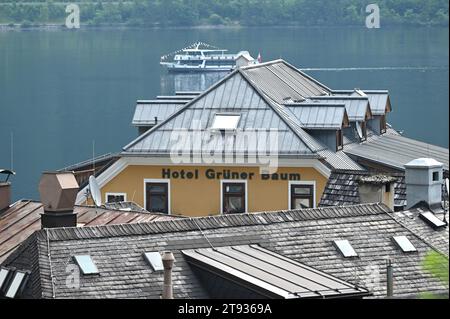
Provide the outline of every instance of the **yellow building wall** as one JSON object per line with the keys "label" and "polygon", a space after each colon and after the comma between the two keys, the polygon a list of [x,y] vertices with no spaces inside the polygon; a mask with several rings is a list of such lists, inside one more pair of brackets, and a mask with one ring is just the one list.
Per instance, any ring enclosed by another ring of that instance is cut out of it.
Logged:
{"label": "yellow building wall", "polygon": [[[170,198],[171,214],[188,216],[192,217],[216,215],[221,213],[221,179],[207,179],[205,175],[207,169],[212,169],[216,172],[221,172],[228,169],[234,172],[253,174],[253,178],[247,180],[248,194],[248,212],[276,211],[289,209],[289,180],[262,180],[258,167],[245,167],[241,168],[233,167],[188,167],[158,166],[129,166],[101,189],[103,200],[107,193],[127,193],[127,201],[132,201],[144,207],[144,179],[168,179],[162,176],[163,169],[174,171],[194,172],[198,169],[198,179],[170,179]],[[328,179],[313,168],[280,168],[277,174],[300,174],[302,183],[316,181],[316,203],[319,203]]]}

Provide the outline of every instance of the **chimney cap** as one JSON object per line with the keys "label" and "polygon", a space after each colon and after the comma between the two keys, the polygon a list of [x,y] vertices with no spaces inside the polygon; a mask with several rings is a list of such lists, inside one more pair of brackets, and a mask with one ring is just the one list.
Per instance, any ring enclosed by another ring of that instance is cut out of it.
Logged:
{"label": "chimney cap", "polygon": [[432,158],[418,158],[420,159],[416,159],[406,164],[405,165],[406,168],[438,168],[443,167],[443,164],[439,162]]}
{"label": "chimney cap", "polygon": [[392,183],[396,181],[397,180],[395,177],[384,175],[374,175],[370,176],[363,176],[358,179],[359,183],[365,184],[380,185],[384,185]]}
{"label": "chimney cap", "polygon": [[39,190],[41,197],[41,202],[43,203],[45,211],[61,212],[64,211],[73,211],[74,204],[79,190],[79,186],[73,173],[69,172],[63,172],[59,173],[51,172],[44,172],[39,183]]}
{"label": "chimney cap", "polygon": [[164,269],[168,270],[172,269],[172,268],[174,264],[175,259],[173,253],[169,251],[162,253],[162,260],[164,268]]}

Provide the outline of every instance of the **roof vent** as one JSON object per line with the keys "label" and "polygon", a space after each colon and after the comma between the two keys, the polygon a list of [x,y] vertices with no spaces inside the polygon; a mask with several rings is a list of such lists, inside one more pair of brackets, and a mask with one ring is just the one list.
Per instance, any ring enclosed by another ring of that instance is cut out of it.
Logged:
{"label": "roof vent", "polygon": [[77,218],[74,212],[74,206],[79,188],[78,184],[73,173],[44,173],[39,184],[39,191],[41,196],[41,200],[44,206],[44,213],[41,218],[42,228],[77,227]]}

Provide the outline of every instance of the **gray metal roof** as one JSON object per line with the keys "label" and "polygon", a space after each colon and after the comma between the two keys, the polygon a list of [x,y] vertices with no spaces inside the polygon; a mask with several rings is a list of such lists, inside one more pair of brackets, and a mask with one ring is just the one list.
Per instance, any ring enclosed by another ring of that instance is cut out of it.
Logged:
{"label": "gray metal roof", "polygon": [[325,163],[329,165],[332,169],[337,170],[345,170],[360,171],[364,171],[365,169],[359,165],[354,161],[346,154],[342,151],[335,152],[328,149],[324,149],[318,152],[319,155],[324,158]]}
{"label": "gray metal roof", "polygon": [[[370,103],[371,110],[373,115],[384,115],[388,112],[391,112],[392,108],[390,101],[389,94],[389,90],[360,90],[365,94],[368,99]],[[332,95],[339,96],[355,96],[360,97],[361,95],[354,90],[334,90]]]}
{"label": "gray metal roof", "polygon": [[400,170],[404,170],[404,165],[418,158],[432,158],[444,164],[444,170],[449,171],[449,151],[448,149],[411,139],[400,135],[389,134],[385,134],[380,136],[372,135],[367,141],[360,144],[357,143],[346,145],[343,151],[352,157],[359,158],[391,167]]}
{"label": "gray metal roof", "polygon": [[311,101],[320,103],[324,104],[337,105],[345,105],[349,120],[352,122],[358,122],[365,121],[369,113],[370,118],[371,116],[371,106],[369,102],[368,98],[360,97],[344,97],[329,96],[325,97],[310,97]]}
{"label": "gray metal roof", "polygon": [[289,64],[282,60],[278,60],[272,62],[241,68],[242,72],[271,100],[279,104],[283,104],[289,101],[297,102],[304,101],[306,97],[313,96],[319,96],[329,94],[330,90],[325,86]]}
{"label": "gray metal roof", "polygon": [[139,127],[140,126],[151,126],[155,125],[164,121],[171,115],[179,110],[190,101],[182,100],[178,101],[172,100],[167,101],[138,101],[132,121],[132,125]]}
{"label": "gray metal roof", "polygon": [[197,96],[201,94],[203,92],[199,91],[177,91],[175,92],[176,96],[186,96],[184,95],[191,96]]}
{"label": "gray metal roof", "polygon": [[363,297],[371,294],[365,289],[361,288],[291,259],[263,248],[258,245],[244,245],[242,246],[232,246],[216,248],[210,248],[182,251],[190,264],[197,266],[217,275],[228,277],[233,281],[242,281],[263,295],[274,298],[294,299],[301,298],[317,298],[321,299],[341,297]]}
{"label": "gray metal roof", "polygon": [[[192,130],[195,124],[195,131],[208,132],[212,119],[216,113],[232,112],[241,114],[238,130],[242,131],[254,129],[278,129],[280,155],[313,155],[314,140],[290,119],[284,116],[281,107],[267,103],[258,90],[252,87],[240,70],[237,70],[194,100],[174,113],[164,122],[139,137],[124,148],[125,153],[168,154],[177,141],[170,138],[175,134],[188,129]],[[220,148],[221,135],[212,135],[209,145]]]}
{"label": "gray metal roof", "polygon": [[[183,219],[152,223],[41,230],[33,233],[3,265],[33,271],[23,297],[38,298],[145,298],[160,299],[163,283],[163,272],[154,272],[143,257],[143,252],[173,251],[176,261],[173,270],[174,298],[181,299],[214,298],[218,296],[209,292],[180,251],[210,248],[210,244],[217,248],[229,246],[257,244],[265,249],[350,283],[367,288],[378,298],[386,298],[386,259],[394,260],[395,286],[395,297],[416,296],[421,293],[448,292],[448,287],[423,269],[423,258],[433,249],[429,243],[394,219],[386,206],[378,204],[366,205],[268,213],[218,216],[192,219]],[[66,285],[67,265],[75,265],[71,256],[89,254],[97,266],[101,276],[91,277],[81,276],[79,290]],[[418,250],[416,254],[404,254],[392,243],[391,236],[407,236]],[[348,240],[358,253],[358,258],[344,259],[332,243],[336,240]],[[223,285],[211,280],[210,284],[216,284],[222,298],[237,298],[237,289],[225,290]],[[366,270],[379,269],[379,284],[373,284],[373,272]],[[249,289],[245,294],[239,295],[242,299],[249,298]],[[438,263],[437,269],[443,265]]]}
{"label": "gray metal roof", "polygon": [[[292,81],[288,83],[280,80],[278,84],[284,87],[290,87],[299,78],[306,82],[309,86],[322,88],[321,84],[313,80],[283,61],[275,61],[275,62],[237,70],[217,83],[209,89],[168,117],[166,121],[161,123],[139,137],[124,148],[123,155],[149,155],[168,154],[176,142],[179,149],[185,151],[193,150],[187,143],[184,149],[180,149],[179,141],[170,138],[189,129],[193,132],[210,133],[209,129],[215,114],[229,112],[242,114],[236,132],[244,132],[250,130],[262,130],[274,129],[278,131],[278,138],[279,156],[312,157],[319,158],[325,153],[326,162],[333,168],[358,170],[362,168],[343,153],[336,154],[306,132],[298,119],[282,105],[270,99],[264,90],[266,89],[264,82],[255,83],[247,73],[251,70],[264,69],[273,75],[273,72],[283,74],[282,79]],[[235,139],[231,137],[224,141],[219,134],[210,134],[208,142],[208,146],[217,152],[226,145],[235,145]],[[245,149],[249,154],[258,150]],[[266,147],[271,142],[267,140]],[[195,154],[200,150],[194,149]],[[235,148],[239,150],[239,144]]]}
{"label": "gray metal roof", "polygon": [[163,95],[157,96],[157,98],[155,99],[164,101],[167,100],[172,101],[176,101],[180,100],[183,101],[189,101],[197,97],[198,95],[196,94],[194,95],[184,95],[166,96],[161,96]]}
{"label": "gray metal roof", "polygon": [[391,111],[390,108],[389,93],[387,92],[373,93],[369,93],[365,92],[369,99],[370,104],[373,115],[385,115],[386,113]]}
{"label": "gray metal roof", "polygon": [[285,106],[300,123],[303,129],[341,129],[345,120],[346,114],[346,110],[345,105],[330,105],[318,103],[304,103],[300,104],[286,104]]}

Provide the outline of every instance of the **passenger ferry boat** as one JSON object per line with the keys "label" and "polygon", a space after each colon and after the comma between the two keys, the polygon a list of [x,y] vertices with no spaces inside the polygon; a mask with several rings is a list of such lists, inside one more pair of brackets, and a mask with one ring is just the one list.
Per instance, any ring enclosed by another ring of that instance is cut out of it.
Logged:
{"label": "passenger ferry boat", "polygon": [[173,53],[161,57],[161,61],[160,64],[165,67],[171,72],[202,72],[204,71],[219,72],[223,71],[228,72],[239,66],[259,63],[253,58],[248,51],[242,51],[236,54],[227,54],[228,50],[220,49],[207,44],[205,43],[199,42],[193,44],[188,47]]}

